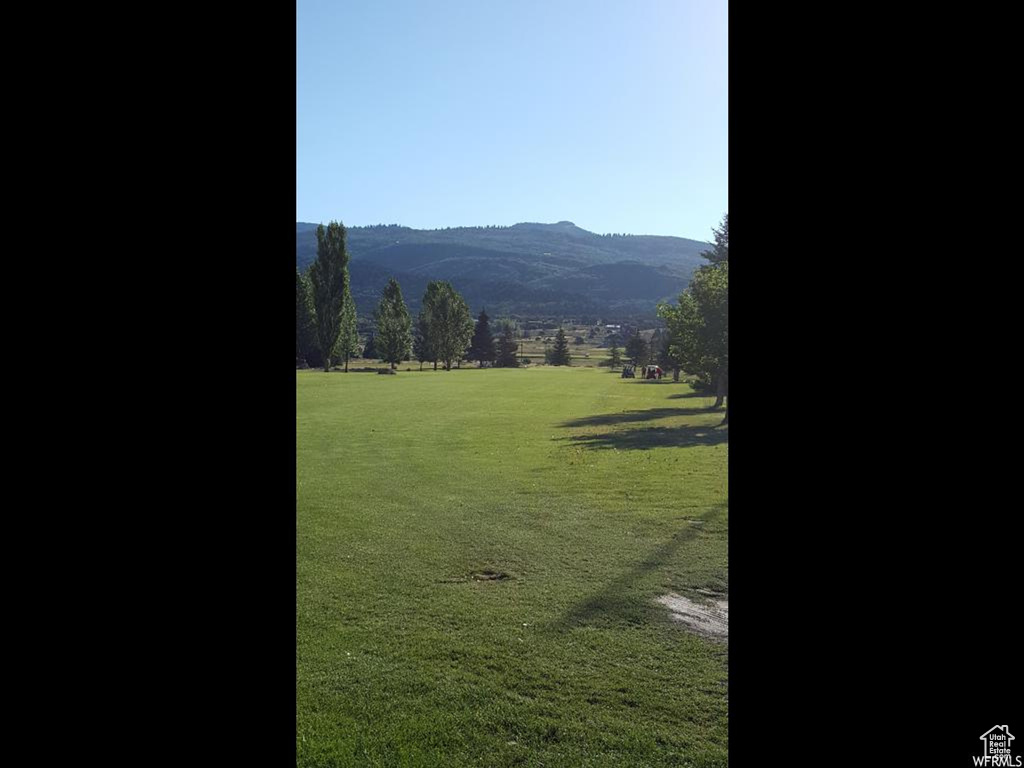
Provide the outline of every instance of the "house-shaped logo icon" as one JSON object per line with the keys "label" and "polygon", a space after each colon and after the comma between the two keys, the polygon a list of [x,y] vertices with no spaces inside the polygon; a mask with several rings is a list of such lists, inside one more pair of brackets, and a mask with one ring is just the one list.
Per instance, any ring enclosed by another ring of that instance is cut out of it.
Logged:
{"label": "house-shaped logo icon", "polygon": [[1015,738],[1008,730],[1008,725],[997,725],[990,729],[986,733],[979,737],[984,743],[984,756],[993,758],[998,757],[1007,757],[1011,754],[1010,750],[1011,746],[1010,742]]}

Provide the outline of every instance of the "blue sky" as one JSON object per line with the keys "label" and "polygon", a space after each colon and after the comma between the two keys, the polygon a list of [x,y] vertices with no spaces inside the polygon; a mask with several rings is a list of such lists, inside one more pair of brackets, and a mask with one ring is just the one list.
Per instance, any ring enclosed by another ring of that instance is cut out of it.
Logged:
{"label": "blue sky", "polygon": [[546,0],[381,0],[345,1],[297,0],[297,221],[341,220],[348,226],[395,223],[421,228],[570,220],[594,232],[672,235],[707,240],[728,208],[727,3],[723,0]]}

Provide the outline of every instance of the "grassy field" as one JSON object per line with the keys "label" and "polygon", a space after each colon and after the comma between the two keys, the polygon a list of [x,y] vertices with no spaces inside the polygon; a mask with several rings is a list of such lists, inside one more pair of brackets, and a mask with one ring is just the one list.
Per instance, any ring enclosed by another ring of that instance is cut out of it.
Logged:
{"label": "grassy field", "polygon": [[[694,395],[685,383],[624,380],[603,368],[529,368],[407,372],[398,375],[297,371],[297,753],[300,766],[725,766],[727,762],[727,647],[688,633],[653,598],[707,587],[727,593],[727,428],[716,428],[723,415],[702,410],[713,401]],[[484,571],[508,578],[477,580]]]}

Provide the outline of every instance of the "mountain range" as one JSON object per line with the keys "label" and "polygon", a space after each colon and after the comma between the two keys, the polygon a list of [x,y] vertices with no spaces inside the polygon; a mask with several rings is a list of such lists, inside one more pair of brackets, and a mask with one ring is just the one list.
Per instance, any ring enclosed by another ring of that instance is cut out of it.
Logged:
{"label": "mountain range", "polygon": [[[360,317],[369,317],[389,276],[397,278],[411,312],[415,313],[429,280],[448,280],[466,298],[474,315],[484,306],[491,316],[512,315],[531,318],[580,319],[588,322],[653,318],[658,300],[674,300],[689,281],[695,268],[705,262],[699,254],[710,247],[710,243],[676,237],[640,235],[598,235],[564,220],[553,224],[522,223],[509,226],[467,227],[421,230],[395,225],[346,228],[351,287]],[[316,223],[296,223],[296,265],[302,272],[316,259]]]}

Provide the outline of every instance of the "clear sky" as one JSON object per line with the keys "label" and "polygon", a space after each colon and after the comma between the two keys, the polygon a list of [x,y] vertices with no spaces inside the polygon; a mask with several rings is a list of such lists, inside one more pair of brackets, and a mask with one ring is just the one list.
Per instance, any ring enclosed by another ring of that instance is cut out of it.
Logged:
{"label": "clear sky", "polygon": [[728,208],[727,1],[719,0],[297,0],[297,220],[317,223],[340,219],[347,227],[381,223],[428,228],[568,220],[589,231],[682,236],[706,241]]}

